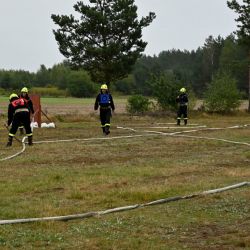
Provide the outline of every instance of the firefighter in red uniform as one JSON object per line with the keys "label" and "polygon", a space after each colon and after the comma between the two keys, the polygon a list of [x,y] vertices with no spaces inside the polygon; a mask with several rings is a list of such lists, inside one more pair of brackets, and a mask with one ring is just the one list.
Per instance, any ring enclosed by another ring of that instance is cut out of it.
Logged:
{"label": "firefighter in red uniform", "polygon": [[14,94],[11,94],[9,99],[10,103],[8,107],[8,119],[7,124],[8,126],[12,125],[11,126],[9,133],[9,137],[8,142],[6,146],[12,146],[13,137],[14,137],[17,131],[19,126],[22,125],[24,126],[26,133],[28,137],[28,144],[32,146],[32,133],[30,125],[30,115],[28,107],[28,103],[24,98],[20,97],[17,96],[19,95],[12,93]]}
{"label": "firefighter in red uniform", "polygon": [[113,112],[115,109],[115,108],[112,96],[109,92],[108,90],[108,86],[106,84],[102,84],[104,85],[101,85],[101,92],[97,95],[94,107],[95,110],[97,110],[100,105],[100,116],[101,126],[104,134],[107,135],[110,133],[110,120],[112,115],[111,108]]}
{"label": "firefighter in red uniform", "polygon": [[[23,87],[21,90],[21,93],[19,97],[20,97],[24,98],[27,102],[28,106],[28,108],[31,114],[34,115],[34,110],[32,101],[29,96],[28,93],[28,89],[27,87]],[[24,134],[24,126],[21,126],[19,127],[20,135],[22,135]]]}
{"label": "firefighter in red uniform", "polygon": [[183,114],[184,124],[187,125],[187,121],[188,119],[187,115],[188,109],[188,97],[186,93],[186,89],[185,88],[181,88],[180,90],[180,94],[176,99],[177,104],[178,102],[179,109],[178,107],[177,118],[177,125],[180,125],[181,119]]}

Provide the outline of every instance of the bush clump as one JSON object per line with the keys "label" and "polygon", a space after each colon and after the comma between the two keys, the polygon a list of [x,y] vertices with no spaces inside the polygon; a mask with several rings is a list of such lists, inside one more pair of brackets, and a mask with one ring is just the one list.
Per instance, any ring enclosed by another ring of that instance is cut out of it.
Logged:
{"label": "bush clump", "polygon": [[128,103],[126,108],[128,112],[128,113],[133,114],[142,114],[150,110],[150,107],[151,103],[149,99],[149,98],[146,97],[141,95],[134,95],[128,98]]}
{"label": "bush clump", "polygon": [[153,95],[156,99],[159,106],[164,110],[175,110],[176,108],[176,98],[179,92],[179,90],[182,86],[180,82],[173,73],[164,73],[162,75],[156,76],[151,79],[152,93]]}
{"label": "bush clump", "polygon": [[237,90],[236,80],[230,76],[230,74],[223,73],[219,73],[212,82],[210,86],[205,94],[205,108],[208,112],[227,113],[234,110],[240,106],[240,93],[238,89]]}

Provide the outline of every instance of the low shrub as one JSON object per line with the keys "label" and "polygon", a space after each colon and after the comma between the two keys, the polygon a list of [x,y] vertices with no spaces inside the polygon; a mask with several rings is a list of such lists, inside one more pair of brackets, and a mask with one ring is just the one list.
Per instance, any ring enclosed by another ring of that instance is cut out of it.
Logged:
{"label": "low shrub", "polygon": [[205,108],[208,112],[227,113],[234,110],[240,106],[240,93],[238,89],[237,90],[236,80],[230,76],[230,75],[223,72],[223,73],[218,74],[207,91],[205,95],[206,96],[205,101]]}
{"label": "low shrub", "polygon": [[142,114],[150,110],[150,107],[151,103],[149,99],[149,98],[146,97],[141,95],[134,95],[128,98],[128,102],[126,108],[128,112],[128,113],[133,114]]}

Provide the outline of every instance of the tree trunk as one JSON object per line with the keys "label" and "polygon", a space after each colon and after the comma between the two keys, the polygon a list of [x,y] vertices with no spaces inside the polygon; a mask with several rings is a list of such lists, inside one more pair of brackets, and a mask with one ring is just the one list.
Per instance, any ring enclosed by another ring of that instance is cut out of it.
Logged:
{"label": "tree trunk", "polygon": [[[248,100],[249,98],[248,102],[249,100],[248,105],[248,111],[250,114],[250,61],[249,64],[249,80],[248,78],[249,83],[248,90],[249,94],[248,92]],[[250,58],[250,52],[249,54],[249,60]]]}

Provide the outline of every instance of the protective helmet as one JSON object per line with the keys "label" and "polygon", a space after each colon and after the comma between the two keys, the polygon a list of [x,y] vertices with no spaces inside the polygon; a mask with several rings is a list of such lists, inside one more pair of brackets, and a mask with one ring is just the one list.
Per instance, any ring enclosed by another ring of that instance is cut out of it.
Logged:
{"label": "protective helmet", "polygon": [[182,93],[185,93],[186,91],[186,89],[184,87],[180,89],[181,94]]}
{"label": "protective helmet", "polygon": [[28,88],[27,87],[23,87],[21,90],[22,93],[28,93]]}
{"label": "protective helmet", "polygon": [[14,93],[13,93],[9,96],[9,100],[10,100],[14,98],[18,98],[18,95]]}
{"label": "protective helmet", "polygon": [[108,86],[105,84],[101,85],[101,88],[99,89],[104,90],[108,90]]}

